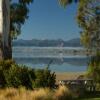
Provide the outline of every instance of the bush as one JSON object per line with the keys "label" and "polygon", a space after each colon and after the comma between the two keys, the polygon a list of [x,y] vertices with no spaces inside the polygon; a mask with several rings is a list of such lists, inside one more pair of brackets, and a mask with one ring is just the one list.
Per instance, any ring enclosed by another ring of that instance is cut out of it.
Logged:
{"label": "bush", "polygon": [[53,73],[51,73],[51,71],[47,69],[41,69],[35,70],[26,66],[22,65],[19,65],[15,63],[15,62],[11,60],[6,60],[8,61],[0,61],[0,87],[13,87],[17,88],[23,86],[27,88],[27,89],[31,89],[35,87],[37,88],[38,87],[50,87],[50,88],[54,86],[55,84],[55,74]]}
{"label": "bush", "polygon": [[88,70],[88,76],[93,78],[95,83],[96,83],[98,88],[100,88],[100,54],[96,54],[98,55],[91,57],[91,59],[89,63]]}
{"label": "bush", "polygon": [[56,83],[55,79],[56,77],[55,73],[51,73],[51,71],[47,68],[45,69],[40,69],[35,71],[35,74],[36,78],[33,84],[34,87],[48,87],[53,88],[55,85],[55,81]]}

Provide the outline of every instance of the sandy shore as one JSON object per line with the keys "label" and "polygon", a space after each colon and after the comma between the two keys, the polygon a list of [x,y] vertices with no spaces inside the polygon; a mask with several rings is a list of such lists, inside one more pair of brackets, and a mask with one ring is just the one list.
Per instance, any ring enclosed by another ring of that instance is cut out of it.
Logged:
{"label": "sandy shore", "polygon": [[77,79],[80,75],[84,75],[86,73],[84,72],[63,72],[65,73],[56,72],[56,82],[58,83],[59,80],[64,80],[73,79]]}

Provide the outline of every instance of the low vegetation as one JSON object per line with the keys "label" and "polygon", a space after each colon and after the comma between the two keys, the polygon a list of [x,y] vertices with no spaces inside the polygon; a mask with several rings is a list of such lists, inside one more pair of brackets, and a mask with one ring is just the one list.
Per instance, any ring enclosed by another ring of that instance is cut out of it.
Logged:
{"label": "low vegetation", "polygon": [[36,70],[23,65],[19,65],[15,63],[15,62],[11,60],[6,60],[8,61],[1,61],[0,64],[0,87],[3,88],[8,87],[12,87],[17,88],[22,86],[28,89],[38,88],[42,87],[46,87],[53,88],[55,85],[56,77],[55,73],[52,73],[48,68],[42,69],[40,69]]}
{"label": "low vegetation", "polygon": [[35,90],[27,90],[24,88],[15,89],[13,88],[8,88],[1,90],[0,91],[0,100],[72,100],[72,96],[70,90],[67,88],[63,86],[64,87],[60,87],[56,90],[52,90],[48,88],[42,88]]}
{"label": "low vegetation", "polygon": [[98,91],[99,90],[100,92],[100,52],[97,52],[97,54],[95,56],[91,57],[91,59],[89,63],[88,70],[88,76],[93,78],[95,83],[96,83],[96,87]]}
{"label": "low vegetation", "polygon": [[91,97],[90,94],[87,98],[86,96],[87,96],[86,94],[84,98],[76,98],[73,96],[73,92],[69,90],[70,89],[64,86],[62,86],[57,89],[44,88],[40,88],[32,90],[29,90],[23,87],[19,88],[15,89],[17,88],[10,88],[0,89],[0,100],[100,100],[100,96],[98,97],[93,97],[94,94],[93,93]]}
{"label": "low vegetation", "polygon": [[[37,70],[23,65],[19,65],[14,62],[15,61],[9,60],[5,60],[7,61],[0,61],[0,100],[73,100],[71,99],[75,100],[79,97],[81,96],[79,95],[78,95],[65,86],[61,86],[55,89],[56,76],[54,72],[53,74],[48,68],[42,69],[37,69]],[[100,100],[98,99],[92,99],[95,100]],[[99,81],[100,80],[96,81],[99,82]],[[84,97],[86,97],[85,94]],[[85,100],[84,98],[83,100]],[[87,98],[86,100],[88,100]],[[98,86],[99,88],[99,85]],[[99,96],[100,98],[100,95]]]}

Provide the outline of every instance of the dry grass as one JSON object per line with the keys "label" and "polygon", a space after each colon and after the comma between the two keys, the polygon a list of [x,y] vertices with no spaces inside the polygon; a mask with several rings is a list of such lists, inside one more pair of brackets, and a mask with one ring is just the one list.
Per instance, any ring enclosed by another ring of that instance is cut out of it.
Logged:
{"label": "dry grass", "polygon": [[57,89],[54,95],[54,99],[57,100],[71,100],[72,98],[72,94],[70,90],[66,87],[64,86],[62,86],[58,88],[58,91]]}
{"label": "dry grass", "polygon": [[[72,93],[67,87],[63,86],[55,90],[51,90],[47,88],[41,88],[36,90],[30,91],[32,90],[26,90],[25,88],[13,89],[15,88],[0,89],[0,100],[71,100],[72,96],[73,96]],[[80,75],[84,75],[84,71],[83,73],[56,73],[57,77],[57,80],[69,79],[73,78],[71,79],[75,79]]]}
{"label": "dry grass", "polygon": [[24,88],[16,89],[12,88],[8,88],[6,89],[0,90],[0,100],[71,100],[70,97],[71,99],[71,94],[69,90],[67,89],[69,88],[63,87],[59,87],[59,89],[55,90],[51,90],[47,88],[43,89],[42,88],[37,90],[32,90],[34,91],[27,90]]}
{"label": "dry grass", "polygon": [[[0,89],[0,100],[72,100],[70,99],[76,100],[73,98],[78,97],[77,94],[76,94],[69,90],[70,89],[64,86],[60,86],[62,87],[57,88],[59,89],[51,90],[47,88],[43,88],[32,90],[28,90],[24,88],[20,87],[22,88],[16,89],[12,88]],[[61,79],[66,78],[68,79],[69,77],[71,78],[75,78],[80,75],[84,75],[84,73],[69,73],[71,74],[67,73],[59,73],[56,75],[60,76]],[[94,100],[100,100],[100,98],[96,98],[98,99],[93,99]],[[92,100],[92,97],[91,99],[83,99],[86,100]]]}

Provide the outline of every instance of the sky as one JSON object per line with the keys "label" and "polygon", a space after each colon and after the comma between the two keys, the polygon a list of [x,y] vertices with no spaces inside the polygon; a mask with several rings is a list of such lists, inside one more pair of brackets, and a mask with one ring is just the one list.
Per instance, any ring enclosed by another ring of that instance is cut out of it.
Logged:
{"label": "sky", "polygon": [[80,29],[78,27],[77,20],[76,22],[77,5],[75,4],[74,3],[69,6],[66,7],[68,8],[64,8],[59,5],[58,0],[34,0],[34,4],[33,2],[29,7],[30,10],[29,15],[29,19],[25,21],[27,22],[22,26],[22,32],[20,36],[18,36],[18,39],[23,39],[27,40],[34,39],[59,39],[68,40],[79,37],[80,35],[79,33]]}

